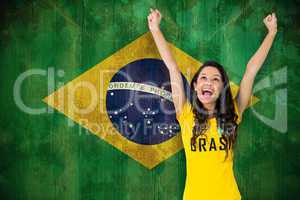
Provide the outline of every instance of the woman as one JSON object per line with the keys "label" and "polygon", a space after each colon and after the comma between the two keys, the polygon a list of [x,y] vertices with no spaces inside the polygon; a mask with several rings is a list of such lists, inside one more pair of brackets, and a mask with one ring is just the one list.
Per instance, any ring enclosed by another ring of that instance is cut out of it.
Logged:
{"label": "woman", "polygon": [[237,126],[241,121],[243,112],[247,108],[252,93],[252,89],[255,77],[262,65],[271,47],[277,31],[277,21],[275,13],[268,15],[263,21],[267,28],[268,32],[260,47],[247,64],[245,72],[240,84],[239,90],[237,96],[233,99],[230,88],[228,77],[223,67],[215,61],[207,61],[201,66],[194,76],[191,82],[191,102],[186,98],[184,90],[183,81],[178,67],[170,51],[166,41],[160,29],[161,13],[156,9],[150,9],[150,13],[148,17],[148,25],[160,54],[169,71],[171,83],[172,96],[178,121],[181,127],[181,132],[186,158],[186,162],[187,175],[183,199],[188,200],[240,200],[241,196],[236,183],[233,171],[233,145],[235,144],[237,133]]}

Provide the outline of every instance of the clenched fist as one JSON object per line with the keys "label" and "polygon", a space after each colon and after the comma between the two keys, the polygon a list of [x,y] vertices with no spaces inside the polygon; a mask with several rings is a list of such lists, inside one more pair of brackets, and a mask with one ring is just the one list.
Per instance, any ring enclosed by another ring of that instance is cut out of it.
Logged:
{"label": "clenched fist", "polygon": [[263,21],[269,32],[270,33],[271,33],[275,34],[277,31],[277,19],[275,13],[272,13],[265,17]]}
{"label": "clenched fist", "polygon": [[147,18],[148,20],[148,26],[150,31],[154,31],[159,30],[160,22],[162,17],[159,11],[160,10],[150,8],[150,13]]}

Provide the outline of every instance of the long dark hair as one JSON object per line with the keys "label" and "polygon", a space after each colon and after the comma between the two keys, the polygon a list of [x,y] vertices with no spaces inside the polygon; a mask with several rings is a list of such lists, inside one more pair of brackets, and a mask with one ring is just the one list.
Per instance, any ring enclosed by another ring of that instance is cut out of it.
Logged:
{"label": "long dark hair", "polygon": [[191,144],[196,145],[196,139],[201,135],[208,137],[204,134],[208,128],[208,112],[201,102],[198,98],[197,93],[195,90],[194,84],[197,83],[197,80],[200,73],[205,67],[214,67],[218,70],[221,75],[224,86],[216,102],[215,110],[217,122],[218,130],[222,132],[221,138],[223,138],[226,142],[226,155],[225,160],[227,157],[229,148],[233,148],[236,141],[237,135],[237,125],[236,121],[238,117],[234,110],[234,105],[228,77],[226,72],[223,66],[218,63],[214,61],[208,61],[203,64],[195,74],[191,82],[190,89],[191,87],[190,94],[192,109],[194,116],[194,120],[195,124],[193,128],[193,135],[191,139]]}

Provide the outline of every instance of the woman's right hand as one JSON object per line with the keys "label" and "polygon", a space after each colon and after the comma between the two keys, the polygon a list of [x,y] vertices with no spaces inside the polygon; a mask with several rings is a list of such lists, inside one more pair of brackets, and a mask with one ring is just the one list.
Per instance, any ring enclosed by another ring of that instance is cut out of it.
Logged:
{"label": "woman's right hand", "polygon": [[278,33],[277,32],[277,18],[275,13],[273,11],[273,13],[268,15],[268,16],[265,17],[263,21],[269,32],[269,33],[274,34]]}
{"label": "woman's right hand", "polygon": [[148,26],[150,31],[154,31],[159,30],[161,18],[162,18],[161,13],[160,14],[159,10],[150,8],[150,13],[147,18],[148,20]]}

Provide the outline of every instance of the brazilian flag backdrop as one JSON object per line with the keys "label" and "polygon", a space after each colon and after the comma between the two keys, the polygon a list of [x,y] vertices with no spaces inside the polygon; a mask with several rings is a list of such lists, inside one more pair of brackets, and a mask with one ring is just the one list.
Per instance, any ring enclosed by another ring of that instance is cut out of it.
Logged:
{"label": "brazilian flag backdrop", "polygon": [[[163,16],[161,27],[168,41],[175,58],[179,64],[186,82],[190,81],[191,76],[204,60],[214,59],[224,65],[230,77],[233,92],[235,96],[247,62],[259,46],[266,33],[262,20],[269,12],[275,11],[278,19],[278,33],[268,57],[256,78],[250,105],[243,115],[243,122],[239,128],[239,135],[235,153],[235,174],[243,199],[269,200],[296,199],[300,188],[300,173],[299,98],[297,94],[300,88],[299,69],[300,1],[258,1],[220,1],[128,0],[110,1],[98,0],[66,1],[44,0],[28,1],[1,1],[0,86],[1,95],[0,102],[0,199],[7,199],[150,199],[182,199],[185,181],[185,158],[176,124],[167,129],[168,134],[145,137],[132,137],[124,134],[120,128],[114,125],[120,112],[123,122],[133,118],[137,123],[143,116],[147,122],[142,128],[146,130],[155,121],[147,121],[150,115],[156,116],[156,121],[174,122],[174,116],[158,115],[152,107],[158,99],[165,102],[165,106],[172,107],[167,87],[139,84],[135,85],[135,94],[143,93],[157,98],[148,102],[145,113],[137,114],[136,110],[116,110],[118,104],[126,99],[125,83],[121,76],[122,72],[131,73],[134,78],[133,82],[142,81],[159,82],[168,81],[167,74],[147,27],[147,17],[150,7],[159,8]],[[77,109],[88,111],[78,114]]]}

